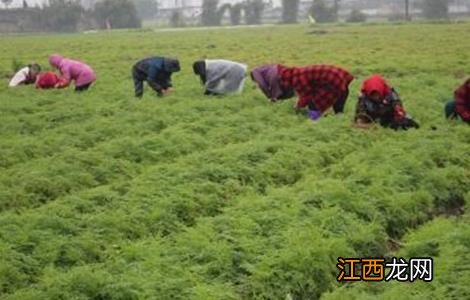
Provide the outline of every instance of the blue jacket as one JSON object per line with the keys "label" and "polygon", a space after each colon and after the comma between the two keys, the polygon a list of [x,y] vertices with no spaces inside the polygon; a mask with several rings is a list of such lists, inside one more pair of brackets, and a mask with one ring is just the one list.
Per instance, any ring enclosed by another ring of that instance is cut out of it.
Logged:
{"label": "blue jacket", "polygon": [[138,62],[133,66],[136,71],[138,79],[147,81],[149,84],[155,91],[160,92],[165,89],[172,87],[171,77],[172,73],[180,71],[180,65],[177,59],[161,57],[150,57],[142,60]]}

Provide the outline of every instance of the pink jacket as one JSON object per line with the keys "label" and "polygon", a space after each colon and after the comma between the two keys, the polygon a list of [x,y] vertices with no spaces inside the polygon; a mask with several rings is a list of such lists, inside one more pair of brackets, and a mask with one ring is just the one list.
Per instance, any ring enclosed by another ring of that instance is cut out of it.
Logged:
{"label": "pink jacket", "polygon": [[55,67],[60,71],[61,75],[61,84],[67,86],[73,79],[75,82],[75,86],[78,87],[94,82],[96,79],[96,75],[94,71],[91,67],[84,63],[79,61],[68,59],[56,54],[49,56],[49,61],[51,65]]}

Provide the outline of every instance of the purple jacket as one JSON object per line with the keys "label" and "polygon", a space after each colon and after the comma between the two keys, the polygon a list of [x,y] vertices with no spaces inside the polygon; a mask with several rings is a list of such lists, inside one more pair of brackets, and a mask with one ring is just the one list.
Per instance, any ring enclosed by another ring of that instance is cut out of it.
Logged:
{"label": "purple jacket", "polygon": [[94,71],[91,67],[84,63],[79,61],[68,59],[56,54],[49,56],[49,61],[51,65],[55,67],[60,71],[61,75],[61,81],[66,84],[70,83],[73,79],[75,82],[75,86],[78,87],[94,82],[96,79],[96,75]]}
{"label": "purple jacket", "polygon": [[251,74],[253,79],[258,85],[263,92],[269,99],[274,100],[278,98],[282,95],[282,90],[280,84],[280,77],[278,73],[278,65],[274,64],[275,65],[264,65],[257,68],[253,70]]}

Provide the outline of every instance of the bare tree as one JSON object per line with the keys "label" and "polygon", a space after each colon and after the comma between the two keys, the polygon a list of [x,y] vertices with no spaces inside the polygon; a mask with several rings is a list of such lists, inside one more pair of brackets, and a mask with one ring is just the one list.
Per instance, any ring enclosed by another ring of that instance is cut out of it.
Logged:
{"label": "bare tree", "polygon": [[407,21],[411,20],[410,13],[410,9],[409,11],[410,5],[410,0],[405,0],[405,17]]}
{"label": "bare tree", "polygon": [[339,14],[340,3],[339,5],[340,0],[334,0],[334,5],[333,7],[336,19],[337,20],[338,20]]}
{"label": "bare tree", "polygon": [[296,23],[297,21],[299,5],[300,0],[283,0],[282,2],[283,10],[282,15],[282,19],[283,23]]}

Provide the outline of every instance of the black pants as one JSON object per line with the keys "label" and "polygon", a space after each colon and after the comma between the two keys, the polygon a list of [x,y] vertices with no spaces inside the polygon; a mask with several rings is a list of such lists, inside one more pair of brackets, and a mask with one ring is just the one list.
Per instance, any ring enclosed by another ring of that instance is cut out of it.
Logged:
{"label": "black pants", "polygon": [[135,65],[132,69],[132,75],[134,83],[135,95],[135,97],[141,98],[143,95],[144,86],[144,82],[146,78],[146,74],[145,74],[136,68],[136,66]]}
{"label": "black pants", "polygon": [[80,92],[88,90],[92,83],[90,83],[80,86],[76,86],[75,88],[75,92]]}
{"label": "black pants", "polygon": [[[344,107],[346,103],[346,101],[349,95],[349,89],[346,89],[346,90],[337,100],[334,104],[333,107],[335,114],[343,113],[344,111]],[[310,110],[317,110],[314,103],[313,102],[309,102],[308,106]]]}
{"label": "black pants", "polygon": [[219,95],[219,94],[212,92],[208,90],[205,90],[205,91],[204,95],[209,96],[215,96]]}
{"label": "black pants", "polygon": [[451,100],[446,104],[445,109],[446,118],[454,119],[458,117],[458,115],[456,109],[456,104],[455,100]]}
{"label": "black pants", "polygon": [[344,112],[344,107],[346,103],[347,99],[349,95],[349,89],[346,89],[346,90],[334,104],[333,107],[335,114],[342,113]]}

